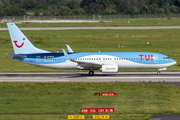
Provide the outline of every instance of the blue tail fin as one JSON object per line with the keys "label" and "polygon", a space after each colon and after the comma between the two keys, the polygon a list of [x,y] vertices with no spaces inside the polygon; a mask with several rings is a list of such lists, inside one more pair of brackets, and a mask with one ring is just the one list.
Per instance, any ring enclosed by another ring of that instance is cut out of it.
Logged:
{"label": "blue tail fin", "polygon": [[14,23],[7,23],[8,28],[11,39],[12,44],[14,49],[15,54],[24,54],[39,53],[51,53],[48,51],[42,50],[35,47],[19,29]]}

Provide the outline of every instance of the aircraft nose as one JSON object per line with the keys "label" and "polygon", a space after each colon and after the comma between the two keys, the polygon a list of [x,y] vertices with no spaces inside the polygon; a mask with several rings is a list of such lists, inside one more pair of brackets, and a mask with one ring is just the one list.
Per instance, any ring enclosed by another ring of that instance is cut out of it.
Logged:
{"label": "aircraft nose", "polygon": [[174,65],[178,62],[174,61],[176,60],[170,59],[170,61],[168,61]]}

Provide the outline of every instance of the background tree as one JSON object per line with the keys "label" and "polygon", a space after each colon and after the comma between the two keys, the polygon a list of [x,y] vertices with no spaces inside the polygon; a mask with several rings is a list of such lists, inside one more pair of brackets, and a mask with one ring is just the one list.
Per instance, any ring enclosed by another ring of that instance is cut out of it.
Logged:
{"label": "background tree", "polygon": [[71,9],[69,7],[65,6],[61,6],[58,12],[58,15],[63,15],[61,16],[69,15],[73,15],[73,13]]}
{"label": "background tree", "polygon": [[57,5],[53,4],[50,6],[49,5],[49,9],[48,7],[50,14],[50,15],[54,16],[55,15],[58,13],[58,9]]}
{"label": "background tree", "polygon": [[170,14],[168,13],[175,14],[180,13],[180,0],[0,0],[0,15],[6,15],[11,16],[9,15],[15,16],[24,14],[33,15],[31,12],[34,12],[36,16],[37,15],[89,15],[96,14],[98,15],[102,15],[123,14],[127,14],[131,15],[138,14]]}
{"label": "background tree", "polygon": [[22,7],[26,9],[27,10],[35,8],[37,5],[37,1],[35,0],[23,0],[22,5]]}
{"label": "background tree", "polygon": [[77,0],[69,0],[67,4],[67,5],[69,8],[74,10],[75,9],[79,8],[79,5]]}

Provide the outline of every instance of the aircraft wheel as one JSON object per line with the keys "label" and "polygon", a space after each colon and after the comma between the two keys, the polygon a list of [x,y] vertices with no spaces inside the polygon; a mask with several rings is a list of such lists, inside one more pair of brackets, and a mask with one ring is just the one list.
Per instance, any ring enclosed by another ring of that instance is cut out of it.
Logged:
{"label": "aircraft wheel", "polygon": [[157,74],[158,75],[162,74],[158,71]]}
{"label": "aircraft wheel", "polygon": [[94,71],[89,71],[89,76],[93,76],[94,75]]}

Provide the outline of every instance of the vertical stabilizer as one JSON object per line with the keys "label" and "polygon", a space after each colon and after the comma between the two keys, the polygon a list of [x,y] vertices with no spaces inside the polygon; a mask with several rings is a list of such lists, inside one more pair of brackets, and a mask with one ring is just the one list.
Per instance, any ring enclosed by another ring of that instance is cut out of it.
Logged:
{"label": "vertical stabilizer", "polygon": [[25,54],[40,53],[51,53],[48,51],[42,50],[37,48],[34,46],[33,45],[27,38],[14,23],[7,23],[8,28],[11,39],[12,44],[14,49],[15,54]]}

